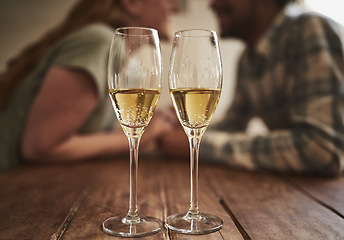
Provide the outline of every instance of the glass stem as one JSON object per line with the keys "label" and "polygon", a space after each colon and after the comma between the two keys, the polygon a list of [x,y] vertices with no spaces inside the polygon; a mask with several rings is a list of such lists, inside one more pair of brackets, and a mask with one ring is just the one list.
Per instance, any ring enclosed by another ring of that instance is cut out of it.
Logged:
{"label": "glass stem", "polygon": [[191,217],[194,215],[198,215],[199,214],[198,205],[198,162],[199,152],[200,140],[200,136],[194,135],[193,137],[189,137],[190,149],[190,167],[191,187],[191,192],[190,207],[188,212],[188,216]]}
{"label": "glass stem", "polygon": [[138,162],[138,151],[140,139],[140,137],[129,137],[130,157],[130,193],[129,206],[129,210],[127,215],[126,220],[130,222],[135,222],[139,221],[139,216],[137,206],[137,184]]}

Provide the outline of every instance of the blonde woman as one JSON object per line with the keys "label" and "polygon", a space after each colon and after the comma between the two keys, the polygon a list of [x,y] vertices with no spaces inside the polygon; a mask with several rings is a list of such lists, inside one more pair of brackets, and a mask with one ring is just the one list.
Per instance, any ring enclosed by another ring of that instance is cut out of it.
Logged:
{"label": "blonde woman", "polygon": [[[128,150],[127,139],[121,130],[112,130],[115,116],[107,95],[106,68],[109,48],[115,28],[125,26],[143,26],[158,29],[161,39],[169,39],[168,25],[169,17],[178,9],[173,0],[80,0],[75,5],[62,23],[48,33],[36,43],[28,47],[18,56],[8,64],[8,69],[0,76],[0,169],[5,169],[21,161],[32,162],[64,162],[79,161],[99,156],[125,154]],[[167,126],[157,118],[144,135],[142,144],[159,137]]]}

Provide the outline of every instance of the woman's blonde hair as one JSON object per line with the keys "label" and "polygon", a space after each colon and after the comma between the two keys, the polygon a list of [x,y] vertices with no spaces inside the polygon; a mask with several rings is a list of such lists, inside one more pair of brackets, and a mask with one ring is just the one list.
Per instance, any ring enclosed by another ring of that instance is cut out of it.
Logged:
{"label": "woman's blonde hair", "polygon": [[124,26],[127,21],[128,16],[125,13],[121,5],[121,0],[80,0],[72,8],[65,19],[56,27],[46,33],[43,37],[33,44],[27,47],[15,57],[8,62],[6,70],[0,74],[0,109],[5,108],[13,92],[18,85],[34,68],[47,51],[58,41],[68,34],[88,24],[95,23],[103,23],[109,25],[114,28]]}

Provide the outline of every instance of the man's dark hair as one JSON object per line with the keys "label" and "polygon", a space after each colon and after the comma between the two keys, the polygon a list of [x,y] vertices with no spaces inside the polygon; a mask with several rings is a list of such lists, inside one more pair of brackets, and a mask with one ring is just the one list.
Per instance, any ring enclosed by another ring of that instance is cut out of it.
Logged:
{"label": "man's dark hair", "polygon": [[277,0],[278,4],[282,7],[286,6],[288,3],[297,3],[303,1],[301,0]]}

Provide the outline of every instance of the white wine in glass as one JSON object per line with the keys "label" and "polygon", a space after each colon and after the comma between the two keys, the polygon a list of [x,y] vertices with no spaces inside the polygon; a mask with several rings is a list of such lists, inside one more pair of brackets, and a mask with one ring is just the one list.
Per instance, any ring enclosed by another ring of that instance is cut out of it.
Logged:
{"label": "white wine in glass", "polygon": [[216,33],[213,31],[197,29],[178,31],[174,36],[172,50],[170,59],[169,78],[169,85],[172,102],[179,120],[184,129],[189,140],[190,148],[190,157],[191,197],[189,210],[185,213],[182,213],[169,216],[165,221],[167,226],[171,229],[182,233],[191,234],[203,234],[213,232],[218,230],[223,226],[223,221],[218,217],[205,213],[200,212],[198,208],[198,162],[200,141],[214,114],[220,97],[222,85],[222,66],[220,52]]}
{"label": "white wine in glass", "polygon": [[138,214],[137,203],[137,183],[139,142],[144,131],[148,125],[152,117],[160,96],[162,76],[162,67],[160,45],[157,31],[155,29],[134,27],[116,29],[114,37],[111,46],[108,65],[108,79],[109,95],[118,120],[129,141],[130,153],[130,187],[129,210],[126,216],[118,216],[112,217],[103,222],[102,227],[107,234],[125,237],[135,237],[151,235],[160,231],[163,225],[161,221],[153,217],[143,217]]}

